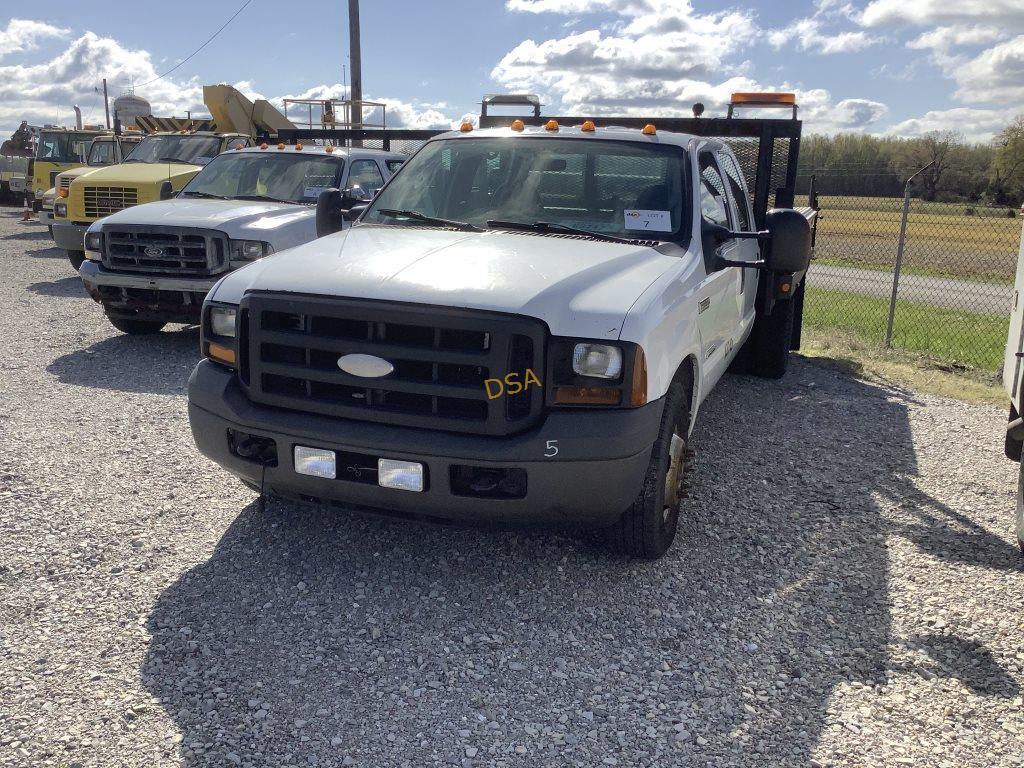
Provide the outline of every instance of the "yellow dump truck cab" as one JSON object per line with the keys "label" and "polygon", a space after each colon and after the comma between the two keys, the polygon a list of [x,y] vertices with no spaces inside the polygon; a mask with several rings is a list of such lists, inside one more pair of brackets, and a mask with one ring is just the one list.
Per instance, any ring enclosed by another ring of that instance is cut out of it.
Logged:
{"label": "yellow dump truck cab", "polygon": [[54,187],[44,193],[41,200],[40,221],[47,225],[52,235],[55,203],[65,201],[65,209],[71,181],[98,168],[121,163],[141,140],[143,136],[136,131],[119,137],[112,134],[104,134],[94,139],[89,146],[86,164],[62,172],[57,175]]}
{"label": "yellow dump truck cab", "polygon": [[56,176],[61,172],[86,164],[90,144],[98,137],[104,135],[105,131],[98,129],[85,129],[47,128],[40,131],[33,165],[34,169],[31,187],[35,209],[39,210],[43,196],[47,190],[55,186]]}
{"label": "yellow dump truck cab", "polygon": [[251,146],[250,136],[237,133],[224,134],[208,132],[166,132],[147,135],[121,164],[92,170],[71,181],[64,204],[54,204],[53,238],[56,244],[67,251],[70,261],[77,269],[84,257],[84,234],[89,225],[99,219],[131,206],[160,200],[165,183],[169,183],[172,192],[177,192],[220,152],[239,147]]}

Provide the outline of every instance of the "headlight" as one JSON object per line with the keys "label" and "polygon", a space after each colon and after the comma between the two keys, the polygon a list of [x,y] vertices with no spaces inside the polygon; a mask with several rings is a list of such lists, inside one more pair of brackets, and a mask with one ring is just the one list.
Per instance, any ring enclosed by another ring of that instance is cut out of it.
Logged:
{"label": "headlight", "polygon": [[231,260],[251,260],[258,259],[272,252],[272,247],[267,243],[261,241],[247,240],[235,240],[231,242]]}
{"label": "headlight", "polygon": [[86,232],[84,243],[86,251],[102,252],[103,245],[102,238],[102,234],[99,232]]}
{"label": "headlight", "polygon": [[645,356],[642,348],[637,344],[626,342],[611,344],[579,339],[552,337],[547,358],[546,401],[549,406],[638,407],[647,403],[647,376]]}
{"label": "headlight", "polygon": [[56,202],[54,205],[54,214],[56,217],[65,218],[67,217],[67,202]]}
{"label": "headlight", "polygon": [[213,335],[223,337],[234,338],[236,334],[236,310],[222,307],[212,307],[210,313],[210,327]]}
{"label": "headlight", "polygon": [[607,379],[616,379],[620,376],[622,369],[622,352],[620,348],[611,345],[588,343],[576,343],[573,352],[573,370],[577,375]]}

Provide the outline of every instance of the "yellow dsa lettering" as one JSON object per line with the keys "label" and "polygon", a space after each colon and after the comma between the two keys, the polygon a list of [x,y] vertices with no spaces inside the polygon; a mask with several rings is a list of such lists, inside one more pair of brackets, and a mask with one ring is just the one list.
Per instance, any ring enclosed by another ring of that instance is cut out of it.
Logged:
{"label": "yellow dsa lettering", "polygon": [[508,373],[503,379],[489,378],[484,380],[485,389],[489,400],[497,399],[506,394],[512,396],[525,392],[532,386],[542,387],[542,383],[533,370],[528,368],[522,376],[517,372]]}

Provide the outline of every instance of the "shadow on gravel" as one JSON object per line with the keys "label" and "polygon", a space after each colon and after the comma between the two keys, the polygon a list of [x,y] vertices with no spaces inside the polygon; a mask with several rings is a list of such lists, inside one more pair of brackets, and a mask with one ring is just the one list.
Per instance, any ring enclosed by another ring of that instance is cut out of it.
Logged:
{"label": "shadow on gravel", "polygon": [[113,335],[84,349],[75,351],[58,357],[47,367],[47,371],[58,378],[61,383],[125,392],[144,392],[160,394],[185,394],[188,378],[199,357],[199,331],[197,327],[170,326],[178,330],[165,330],[157,334],[134,336],[122,334],[111,326],[110,331]]}
{"label": "shadow on gravel", "polygon": [[[958,679],[975,693],[1010,699],[1020,695],[1020,686],[1014,678],[1006,672],[983,643],[953,635],[928,635],[912,638],[907,645],[925,651],[937,665],[935,672],[941,676]],[[965,659],[970,659],[969,663],[965,666]]]}
{"label": "shadow on gravel", "polygon": [[620,765],[807,765],[827,724],[832,693],[839,684],[883,682],[890,667],[887,524],[874,499],[880,486],[903,488],[917,469],[905,405],[898,394],[798,359],[782,384],[727,376],[702,409],[695,441],[697,453],[688,524],[668,557],[654,564],[627,562],[585,543],[549,535],[482,531],[378,520],[275,501],[262,514],[255,503],[243,508],[207,558],[162,592],[148,619],[152,639],[140,674],[180,730],[185,765],[342,765],[457,764],[560,765],[594,765],[613,755]]}
{"label": "shadow on gravel", "polygon": [[77,276],[72,276],[53,281],[47,281],[34,283],[25,287],[29,291],[40,295],[84,298],[89,298],[81,279]]}
{"label": "shadow on gravel", "polygon": [[[25,255],[32,258],[63,259],[67,263],[68,257],[64,250],[56,247],[44,248],[26,251]],[[73,269],[68,261],[68,268],[69,272]]]}
{"label": "shadow on gravel", "polygon": [[[30,229],[23,231],[11,234],[0,236],[0,240],[8,241],[13,240],[28,240],[32,241],[41,240],[51,240],[50,235],[46,228],[38,229],[34,228]],[[27,227],[32,225],[25,225]]]}

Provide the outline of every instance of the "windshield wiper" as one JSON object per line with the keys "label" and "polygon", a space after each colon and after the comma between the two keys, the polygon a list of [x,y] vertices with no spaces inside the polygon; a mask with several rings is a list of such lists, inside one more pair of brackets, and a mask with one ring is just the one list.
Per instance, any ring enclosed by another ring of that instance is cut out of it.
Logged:
{"label": "windshield wiper", "polygon": [[412,210],[379,209],[375,212],[388,217],[402,217],[429,224],[435,224],[449,227],[464,231],[479,232],[484,232],[483,228],[467,222],[431,216]]}
{"label": "windshield wiper", "polygon": [[188,190],[183,193],[185,196],[193,197],[215,199],[226,200],[231,199],[229,197],[212,193],[201,191],[192,191]]}
{"label": "windshield wiper", "polygon": [[538,232],[539,233],[556,232],[586,236],[613,242],[634,244],[638,241],[605,233],[591,231],[557,223],[539,221],[534,223],[498,220],[488,220],[486,223],[489,228],[507,229]]}
{"label": "windshield wiper", "polygon": [[262,201],[292,204],[300,204],[295,201],[282,199],[260,194],[251,194],[249,195],[236,195],[231,197],[230,199],[253,201]]}

